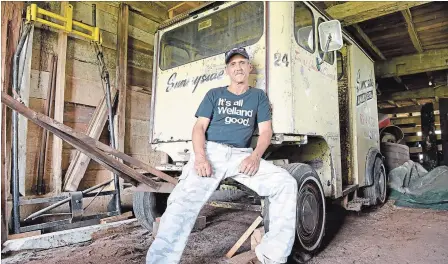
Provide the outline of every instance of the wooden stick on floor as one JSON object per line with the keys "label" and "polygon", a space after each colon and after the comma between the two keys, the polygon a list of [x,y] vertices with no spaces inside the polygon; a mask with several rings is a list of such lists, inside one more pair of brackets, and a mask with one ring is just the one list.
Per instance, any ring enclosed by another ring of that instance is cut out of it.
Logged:
{"label": "wooden stick on floor", "polygon": [[227,259],[228,258],[234,257],[233,256],[241,246],[249,237],[252,233],[262,221],[264,219],[260,216],[257,217],[257,218],[234,245],[228,252],[226,255]]}

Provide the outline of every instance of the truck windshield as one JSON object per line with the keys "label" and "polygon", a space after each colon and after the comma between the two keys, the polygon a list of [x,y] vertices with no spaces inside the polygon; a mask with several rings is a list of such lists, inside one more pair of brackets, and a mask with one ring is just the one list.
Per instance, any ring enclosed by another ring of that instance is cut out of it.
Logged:
{"label": "truck windshield", "polygon": [[163,34],[160,45],[161,49],[160,64],[160,69],[165,70],[222,53],[234,47],[247,46],[254,44],[260,39],[263,34],[263,29],[264,13],[263,2],[245,2],[225,9],[189,23],[173,29]]}

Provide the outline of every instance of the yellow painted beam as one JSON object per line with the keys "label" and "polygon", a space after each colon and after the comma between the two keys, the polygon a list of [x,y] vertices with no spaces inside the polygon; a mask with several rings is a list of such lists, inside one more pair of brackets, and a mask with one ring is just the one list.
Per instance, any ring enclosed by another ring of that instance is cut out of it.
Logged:
{"label": "yellow painted beam", "polygon": [[419,54],[415,54],[396,57],[386,61],[380,61],[375,64],[375,73],[378,79],[379,78],[408,75],[413,74],[431,71],[434,71],[448,69],[448,64],[447,60],[448,56],[448,48],[444,49],[430,50]]}
{"label": "yellow painted beam", "polygon": [[369,2],[361,1],[350,1],[340,4],[331,6],[325,10],[332,18],[340,20],[344,26],[355,24],[364,21],[396,12],[427,3],[429,1],[417,1],[413,2],[409,1],[367,1]]}

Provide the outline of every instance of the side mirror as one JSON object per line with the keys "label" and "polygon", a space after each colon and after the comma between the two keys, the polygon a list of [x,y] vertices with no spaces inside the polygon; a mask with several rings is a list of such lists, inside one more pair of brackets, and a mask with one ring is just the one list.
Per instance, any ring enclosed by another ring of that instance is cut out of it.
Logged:
{"label": "side mirror", "polygon": [[325,52],[330,52],[341,49],[343,46],[343,38],[341,26],[340,22],[337,20],[330,20],[332,21],[322,22],[318,27],[319,38],[320,46],[321,50]]}

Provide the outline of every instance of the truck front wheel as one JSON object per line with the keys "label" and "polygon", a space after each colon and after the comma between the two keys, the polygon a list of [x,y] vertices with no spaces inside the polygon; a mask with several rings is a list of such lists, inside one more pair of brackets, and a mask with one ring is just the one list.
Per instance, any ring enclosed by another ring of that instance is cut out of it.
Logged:
{"label": "truck front wheel", "polygon": [[[325,221],[326,208],[325,207],[325,198],[322,185],[316,172],[307,164],[294,163],[292,164],[288,164],[283,167],[285,169],[296,179],[298,186],[296,220],[296,237],[293,251],[311,254],[317,251],[324,237]],[[263,209],[264,227],[267,233],[269,230],[269,202],[266,198]]]}

